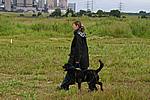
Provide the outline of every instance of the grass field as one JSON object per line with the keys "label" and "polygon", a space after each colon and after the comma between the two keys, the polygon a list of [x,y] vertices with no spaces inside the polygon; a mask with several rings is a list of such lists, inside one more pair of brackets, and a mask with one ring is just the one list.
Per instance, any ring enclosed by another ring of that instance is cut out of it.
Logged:
{"label": "grass field", "polygon": [[[0,99],[5,100],[33,100],[91,100],[150,100],[150,27],[150,20],[145,20],[133,18],[122,19],[108,18],[93,18],[95,19],[87,18],[68,18],[58,19],[36,18],[23,18],[19,17],[9,16],[0,15],[0,81]],[[67,62],[68,56],[70,49],[70,45],[72,38],[72,33],[71,24],[75,19],[79,19],[83,21],[87,29],[89,51],[90,57],[90,68],[97,69],[99,65],[98,60],[100,59],[104,62],[105,66],[99,74],[104,85],[104,92],[99,91],[91,93],[88,93],[87,85],[86,83],[82,84],[82,94],[78,94],[77,86],[72,86],[68,92],[64,91],[60,91],[56,90],[56,86],[63,80],[65,73],[61,66]],[[11,39],[13,40],[11,45]]]}

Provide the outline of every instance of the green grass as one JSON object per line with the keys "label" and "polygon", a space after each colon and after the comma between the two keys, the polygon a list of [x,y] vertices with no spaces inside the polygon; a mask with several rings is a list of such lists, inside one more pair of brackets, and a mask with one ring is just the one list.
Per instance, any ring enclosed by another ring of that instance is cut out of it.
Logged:
{"label": "green grass", "polygon": [[123,37],[129,38],[135,37],[150,38],[150,20],[148,19],[138,19],[138,17],[128,17],[124,19],[120,19],[111,17],[101,18],[91,18],[87,17],[75,18],[56,18],[58,19],[42,17],[38,18],[27,18],[17,17],[18,15],[13,14],[9,16],[8,14],[0,14],[0,36],[13,36],[17,37],[18,35],[33,37],[48,37],[46,36],[53,37],[71,37],[72,35],[72,29],[71,24],[76,20],[81,20],[84,24],[87,32],[89,36],[93,36],[94,35],[99,36],[103,36],[118,37],[116,38]]}
{"label": "green grass", "polygon": [[[56,19],[36,18],[38,19],[28,18],[8,17],[0,16],[0,35],[0,81],[0,99],[5,100],[5,99],[34,100],[38,99],[43,100],[85,100],[146,100],[150,99],[150,57],[150,43],[149,34],[145,35],[148,30],[149,19],[148,21],[137,19],[134,26],[134,21],[130,19],[124,19],[122,22],[118,19],[97,19],[81,18],[87,27],[89,52],[90,56],[90,68],[97,69],[99,65],[98,60],[100,59],[104,62],[105,66],[99,74],[104,85],[104,92],[99,91],[91,93],[88,93],[87,83],[82,84],[82,94],[79,94],[76,85],[72,86],[68,92],[64,91],[60,91],[56,90],[56,86],[63,80],[65,73],[61,66],[67,62],[68,56],[70,49],[70,45],[72,38],[72,30],[70,25],[74,19]],[[125,33],[134,30],[128,30],[128,28],[123,28],[123,32],[121,27],[127,27],[131,25],[135,28],[134,32],[138,32],[139,36],[132,33]],[[114,34],[107,34],[106,26],[110,27],[109,31],[114,31]],[[90,34],[90,31],[94,32],[99,30],[101,32],[98,34]],[[114,24],[122,24],[116,27],[120,27],[119,31],[115,28]],[[143,29],[145,31],[138,30],[137,31],[135,27]],[[103,27],[96,28],[96,23]],[[13,39],[13,43],[11,45],[10,41],[11,37]],[[106,30],[106,34],[102,34],[100,33]],[[115,34],[115,30],[121,33]],[[145,23],[141,25],[140,22]],[[146,32],[141,34],[140,32]],[[136,24],[139,23],[140,25]],[[111,29],[112,24],[112,30]]]}
{"label": "green grass", "polygon": [[[149,77],[150,73],[150,61],[149,63],[150,55],[150,40],[148,39],[130,38],[132,39],[124,38],[107,38],[93,37],[89,37],[88,42],[89,46],[90,62],[90,68],[96,69],[98,66],[98,60],[101,59],[105,64],[104,68],[100,74],[102,81],[104,84],[104,92],[99,91],[91,94],[87,92],[87,85],[83,84],[82,91],[83,89],[82,95],[78,95],[77,86],[72,86],[69,92],[61,91],[57,91],[56,87],[62,80],[65,74],[61,66],[67,61],[67,57],[69,50],[71,39],[69,38],[56,38],[42,39],[38,40],[36,39],[28,40],[24,40],[14,39],[12,44],[10,44],[10,39],[0,39],[0,50],[1,48],[0,54],[1,58],[0,67],[0,94],[1,98],[11,98],[42,99],[42,98],[47,99],[70,99],[74,98],[76,100],[79,98],[84,100],[89,99],[96,99],[100,98],[105,99],[141,100],[148,100],[149,98],[150,89],[147,87],[150,87],[150,81]],[[47,82],[50,81],[50,83]]]}

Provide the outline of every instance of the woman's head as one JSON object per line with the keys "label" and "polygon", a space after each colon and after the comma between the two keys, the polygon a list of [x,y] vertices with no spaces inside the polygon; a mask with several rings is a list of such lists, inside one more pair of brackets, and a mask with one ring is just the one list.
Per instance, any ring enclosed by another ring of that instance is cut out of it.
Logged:
{"label": "woman's head", "polygon": [[74,24],[72,26],[74,30],[80,30],[81,32],[85,32],[83,31],[85,30],[83,25],[80,21],[76,21],[72,23]]}

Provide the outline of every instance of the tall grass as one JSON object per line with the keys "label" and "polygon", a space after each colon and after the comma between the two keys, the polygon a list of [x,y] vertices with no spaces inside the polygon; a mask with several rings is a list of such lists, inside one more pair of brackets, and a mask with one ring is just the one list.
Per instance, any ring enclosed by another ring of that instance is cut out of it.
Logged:
{"label": "tall grass", "polygon": [[80,18],[64,18],[60,19],[46,18],[25,18],[10,16],[5,17],[7,16],[0,15],[0,36],[7,36],[11,35],[12,36],[17,35],[17,36],[21,35],[34,36],[42,36],[61,37],[70,37],[72,32],[72,28],[71,25],[73,21],[77,20],[81,20],[84,24],[85,25],[87,34],[90,36],[96,35],[101,36],[123,37],[142,37],[149,38],[150,36],[150,20],[148,19],[139,19],[135,17],[134,18],[130,17],[125,19],[109,18],[90,18],[86,17]]}

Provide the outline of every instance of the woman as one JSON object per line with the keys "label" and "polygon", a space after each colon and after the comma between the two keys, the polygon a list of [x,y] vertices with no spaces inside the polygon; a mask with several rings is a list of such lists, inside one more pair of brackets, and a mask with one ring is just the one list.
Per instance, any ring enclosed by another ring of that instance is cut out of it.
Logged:
{"label": "woman", "polygon": [[[89,61],[88,48],[86,40],[86,34],[84,32],[84,27],[81,23],[80,21],[75,21],[72,25],[72,26],[74,30],[74,37],[72,42],[70,55],[69,55],[70,57],[68,61],[68,63],[69,65],[74,67],[77,68],[81,68],[79,69],[84,70],[88,68],[89,66]],[[60,87],[60,89],[69,90],[69,85],[71,85],[75,83],[75,80],[74,80],[70,78],[74,76],[74,74],[72,73],[67,73],[65,78]]]}

